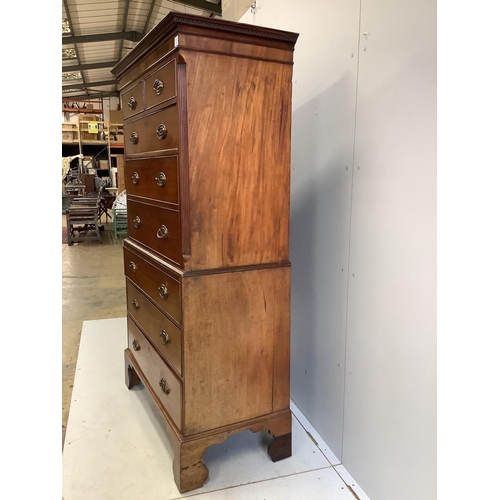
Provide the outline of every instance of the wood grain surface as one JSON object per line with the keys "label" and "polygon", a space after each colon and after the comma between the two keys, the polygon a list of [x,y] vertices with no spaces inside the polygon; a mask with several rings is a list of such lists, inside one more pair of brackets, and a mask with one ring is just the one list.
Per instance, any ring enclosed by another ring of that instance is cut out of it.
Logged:
{"label": "wood grain surface", "polygon": [[[289,348],[289,307],[288,294],[282,293],[289,279],[289,267],[189,277],[185,277],[182,282],[185,399],[184,434],[188,435],[273,413],[274,383],[283,393],[277,394],[278,406],[283,406],[284,401],[289,395],[286,385],[289,367],[287,359],[273,353],[277,347],[286,353]],[[284,382],[279,381],[284,376]]]}
{"label": "wood grain surface", "polygon": [[185,269],[215,268],[262,263],[288,261],[290,182],[291,83],[292,66],[226,56],[190,52],[185,54],[187,81],[188,133],[190,228],[190,259]]}

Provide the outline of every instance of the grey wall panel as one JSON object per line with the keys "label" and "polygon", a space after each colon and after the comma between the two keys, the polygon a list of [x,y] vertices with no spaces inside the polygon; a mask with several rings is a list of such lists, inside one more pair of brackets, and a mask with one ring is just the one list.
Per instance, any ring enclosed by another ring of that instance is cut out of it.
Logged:
{"label": "grey wall panel", "polygon": [[436,497],[436,66],[436,6],[434,1],[362,0],[361,35],[352,212],[346,360],[347,364],[344,431],[343,464],[373,500],[430,500]]}
{"label": "grey wall panel", "polygon": [[300,32],[295,54],[292,138],[291,258],[292,264],[292,399],[372,500],[433,500],[436,496],[436,11],[435,0],[320,0],[310,6],[296,0],[258,0],[256,15],[248,11],[240,21]]}
{"label": "grey wall panel", "polygon": [[[292,399],[327,442],[336,455],[340,456],[342,437],[344,375],[348,240],[349,229],[348,222],[351,188],[351,159],[348,151],[336,151],[335,142],[325,136],[324,132],[334,128],[334,113],[328,113],[334,105],[333,94],[326,94],[319,97],[294,113],[293,137],[303,138],[310,147],[301,147],[299,141],[295,141],[292,150],[292,183],[294,187],[292,194],[291,222],[292,300],[292,341],[291,348],[292,362],[291,375]],[[324,113],[328,127],[320,128],[315,108]]]}

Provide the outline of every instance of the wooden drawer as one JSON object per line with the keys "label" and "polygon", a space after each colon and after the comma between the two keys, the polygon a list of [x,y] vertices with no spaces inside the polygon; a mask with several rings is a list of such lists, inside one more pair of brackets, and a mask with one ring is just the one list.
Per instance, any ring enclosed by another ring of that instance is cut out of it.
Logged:
{"label": "wooden drawer", "polygon": [[124,120],[128,118],[132,117],[140,113],[144,110],[143,89],[143,81],[141,81],[122,94],[121,98],[122,100],[122,104],[123,116]]}
{"label": "wooden drawer", "polygon": [[129,314],[147,335],[150,341],[154,344],[164,357],[180,375],[182,375],[181,348],[181,332],[176,326],[149,301],[146,295],[129,280],[127,280],[126,291],[127,289],[127,307]]}
{"label": "wooden drawer", "polygon": [[176,322],[180,325],[181,319],[181,308],[180,285],[178,280],[146,261],[139,255],[124,247],[124,253],[125,273],[138,287],[144,291],[157,306]]}
{"label": "wooden drawer", "polygon": [[176,59],[174,58],[169,61],[149,76],[145,81],[145,88],[146,110],[152,107],[165,102],[177,96],[176,87]]}
{"label": "wooden drawer", "polygon": [[[147,116],[124,125],[124,131],[125,153],[127,155],[145,152],[152,152],[178,148],[179,138],[179,133],[177,105],[173,105]],[[158,135],[162,126],[166,129],[164,135]]]}
{"label": "wooden drawer", "polygon": [[[151,344],[137,327],[129,317],[128,319],[128,345],[151,387],[179,430],[181,430],[182,387],[181,383],[174,373],[162,359]],[[163,391],[160,384],[162,384],[168,394]]]}
{"label": "wooden drawer", "polygon": [[[129,238],[134,239],[155,251],[180,267],[181,259],[180,218],[179,212],[149,204],[128,199],[127,204],[128,234]],[[166,237],[161,237],[163,233],[161,232],[165,227],[168,232]]]}
{"label": "wooden drawer", "polygon": [[158,200],[177,205],[179,204],[178,187],[178,155],[172,156],[165,156],[146,159],[127,159],[125,169],[125,183],[127,195],[138,196]]}

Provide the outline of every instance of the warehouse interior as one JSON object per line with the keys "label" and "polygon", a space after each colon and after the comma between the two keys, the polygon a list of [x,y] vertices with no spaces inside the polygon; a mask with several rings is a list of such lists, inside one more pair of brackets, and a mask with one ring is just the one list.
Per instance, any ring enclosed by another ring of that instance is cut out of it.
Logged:
{"label": "warehouse interior", "polygon": [[[82,331],[86,321],[113,320],[127,316],[123,252],[127,229],[119,226],[124,162],[122,104],[111,68],[171,11],[223,19],[300,33],[294,53],[293,84],[290,258],[292,269],[291,400],[296,409],[356,485],[350,497],[377,500],[431,500],[437,497],[437,289],[437,219],[437,120],[437,7],[434,1],[419,2],[319,0],[313,9],[296,0],[204,0],[171,2],[166,0],[124,0],[97,2],[90,0],[63,0],[62,93],[63,175],[62,204],[62,435],[63,457]],[[73,198],[93,192],[104,198],[92,236],[72,243],[66,208]],[[231,498],[213,492],[207,498]],[[79,174],[67,182],[72,167]]]}
{"label": "warehouse interior", "polygon": [[[436,488],[436,151],[436,4],[432,2],[402,4],[390,0],[374,3],[320,2],[321,16],[303,16],[303,3],[278,0],[211,2],[124,1],[95,3],[79,0],[63,2],[63,157],[83,156],[71,161],[98,178],[109,198],[106,212],[101,211],[95,231],[104,241],[69,241],[71,229],[63,215],[63,443],[71,399],[82,321],[126,316],[121,247],[125,234],[114,234],[118,196],[123,190],[123,130],[117,86],[109,70],[171,10],[299,32],[294,58],[292,137],[291,251],[292,284],[291,398],[370,499],[405,499],[434,499]],[[67,182],[64,195],[76,195],[85,181]],[[85,264],[92,253],[93,269]],[[88,122],[98,125],[91,131]]]}

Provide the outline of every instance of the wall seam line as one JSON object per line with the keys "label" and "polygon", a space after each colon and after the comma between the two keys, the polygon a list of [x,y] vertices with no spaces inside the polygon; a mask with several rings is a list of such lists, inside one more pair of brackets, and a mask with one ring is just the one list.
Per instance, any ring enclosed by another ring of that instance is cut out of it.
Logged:
{"label": "wall seam line", "polygon": [[362,0],[359,0],[358,39],[356,71],[355,101],[354,114],[353,140],[351,176],[351,190],[349,216],[348,254],[347,257],[347,278],[346,297],[344,347],[344,379],[343,384],[342,407],[341,445],[340,448],[340,462],[344,464],[344,437],[345,417],[346,395],[347,359],[348,329],[349,294],[351,275],[350,269],[351,261],[351,246],[352,224],[352,213],[353,201],[355,161],[356,141],[356,132],[358,109],[359,66],[360,60],[361,34],[361,22]]}

